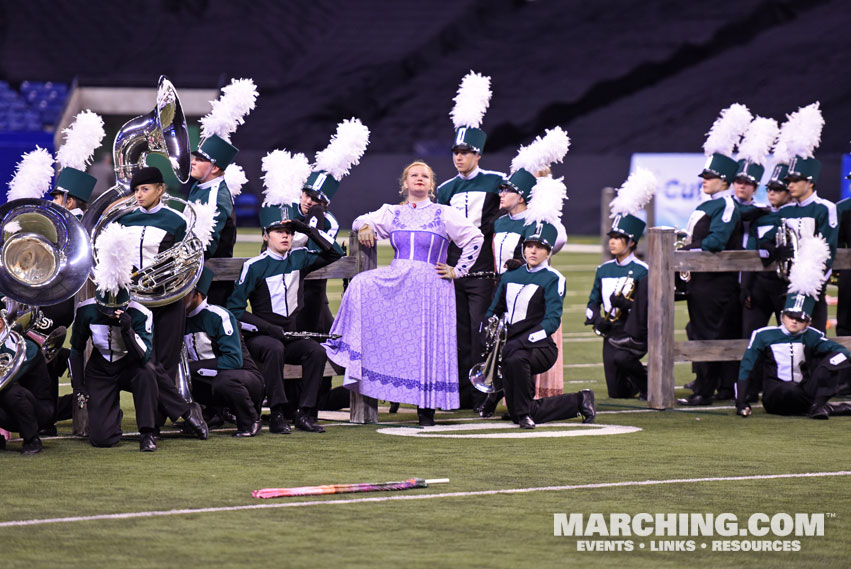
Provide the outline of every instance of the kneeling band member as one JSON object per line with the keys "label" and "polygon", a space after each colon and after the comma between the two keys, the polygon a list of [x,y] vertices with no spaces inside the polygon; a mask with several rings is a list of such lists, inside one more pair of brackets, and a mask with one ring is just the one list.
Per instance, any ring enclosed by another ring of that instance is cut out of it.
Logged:
{"label": "kneeling band member", "polygon": [[[265,206],[261,211],[263,238],[269,248],[262,254],[246,261],[226,307],[240,320],[243,331],[247,332],[246,342],[251,353],[259,363],[266,384],[266,396],[271,410],[270,433],[289,433],[290,429],[284,414],[287,401],[283,383],[283,363],[302,365],[301,386],[295,419],[296,429],[312,432],[325,432],[313,417],[326,360],[324,347],[308,338],[294,338],[284,333],[295,331],[297,314],[303,303],[303,281],[306,274],[340,258],[343,252],[336,243],[317,229],[297,220],[284,220],[279,206]],[[294,230],[305,233],[322,249],[319,253],[304,248],[291,248]],[[245,311],[250,299],[252,312]]]}
{"label": "kneeling band member", "polygon": [[262,404],[264,387],[262,376],[244,346],[236,318],[227,310],[219,306],[207,304],[207,294],[213,279],[213,272],[205,267],[194,291],[186,297],[187,318],[184,339],[190,361],[189,366],[192,375],[193,393],[200,402],[206,405],[227,405],[237,418],[237,430],[234,437],[252,437],[259,433],[261,426],[259,411]]}
{"label": "kneeling band member", "polygon": [[537,423],[572,418],[581,413],[586,424],[592,422],[596,414],[593,391],[589,390],[534,400],[534,385],[533,374],[545,372],[557,359],[557,349],[550,336],[561,324],[565,287],[564,277],[549,265],[548,260],[557,235],[554,226],[541,223],[541,230],[527,237],[524,242],[524,253],[526,264],[502,275],[494,298],[485,317],[506,315],[508,334],[502,353],[503,387],[509,414],[521,428],[533,429]]}
{"label": "kneeling band member", "polygon": [[825,279],[824,266],[829,257],[828,245],[822,238],[810,237],[800,241],[797,260],[790,271],[790,284],[785,307],[781,315],[781,325],[762,328],[754,331],[740,366],[736,400],[737,414],[746,418],[752,412],[747,400],[748,384],[752,379],[761,378],[763,387],[763,405],[767,413],[785,415],[806,415],[814,419],[826,419],[832,414],[846,414],[847,405],[832,406],[827,402],[836,392],[840,377],[851,369],[851,353],[843,346],[825,337],[822,332],[810,326],[818,297]]}
{"label": "kneeling band member", "polygon": [[[47,423],[52,423],[53,401],[50,397],[51,392],[44,358],[38,345],[25,336],[24,341],[26,353],[24,361],[4,388],[0,389],[0,428],[19,433],[23,441],[21,453],[26,455],[40,453],[43,447],[38,431]],[[14,337],[10,335],[0,347],[0,355],[11,358],[15,356],[17,346]],[[0,317],[0,332],[8,325],[4,319]],[[5,447],[5,438],[0,434],[0,451]]]}

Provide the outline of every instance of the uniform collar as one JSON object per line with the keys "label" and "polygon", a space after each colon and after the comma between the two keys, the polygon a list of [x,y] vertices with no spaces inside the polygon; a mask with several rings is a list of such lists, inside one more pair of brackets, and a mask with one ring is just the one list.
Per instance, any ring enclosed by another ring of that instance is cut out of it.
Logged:
{"label": "uniform collar", "polygon": [[531,273],[535,273],[548,268],[549,266],[549,262],[550,261],[546,260],[534,268],[530,268],[527,263],[526,267],[527,271]]}
{"label": "uniform collar", "polygon": [[265,252],[267,255],[274,259],[281,261],[285,260],[288,256],[292,249],[288,250],[284,255],[281,255],[267,248]]}
{"label": "uniform collar", "polygon": [[515,215],[509,214],[511,213],[508,214],[510,219],[513,220],[520,220],[525,219],[528,209],[522,211]]}
{"label": "uniform collar", "polygon": [[458,176],[462,179],[466,180],[470,180],[474,178],[481,172],[480,167],[476,166],[471,173],[466,176],[463,175],[459,173]]}
{"label": "uniform collar", "polygon": [[142,206],[138,206],[138,210],[146,214],[153,214],[161,210],[164,206],[163,202],[161,201],[151,209],[146,209]]}
{"label": "uniform collar", "polygon": [[204,189],[211,188],[215,185],[216,186],[220,184],[224,179],[224,175],[222,175],[202,184],[198,184],[198,189]]}
{"label": "uniform collar", "polygon": [[735,198],[734,190],[731,187],[730,189],[718,192],[710,196],[710,199],[720,199],[728,197],[732,197]]}
{"label": "uniform collar", "polygon": [[786,328],[784,324],[781,323],[778,327],[779,329],[784,335],[792,337],[798,337],[804,334],[809,328],[809,327],[806,328],[800,332],[796,333],[793,333]]}
{"label": "uniform collar", "polygon": [[76,208],[70,211],[70,212],[72,215],[82,217],[84,214],[83,210],[79,208]]}
{"label": "uniform collar", "polygon": [[736,202],[737,203],[741,205],[757,205],[753,197],[749,200],[747,201],[743,201],[734,194],[733,193],[733,198]]}
{"label": "uniform collar", "polygon": [[814,202],[818,198],[817,193],[815,190],[808,198],[801,202],[795,202],[798,206],[802,207],[810,204]]}
{"label": "uniform collar", "polygon": [[616,265],[620,266],[624,266],[636,260],[634,253],[635,252],[631,252],[623,261],[624,262],[618,262],[617,258],[614,259]]}
{"label": "uniform collar", "polygon": [[409,199],[407,205],[413,209],[419,209],[427,207],[433,203],[428,197],[418,201],[413,201]]}
{"label": "uniform collar", "polygon": [[200,313],[200,312],[208,307],[208,303],[206,297],[194,310],[189,313],[188,317],[193,317]]}

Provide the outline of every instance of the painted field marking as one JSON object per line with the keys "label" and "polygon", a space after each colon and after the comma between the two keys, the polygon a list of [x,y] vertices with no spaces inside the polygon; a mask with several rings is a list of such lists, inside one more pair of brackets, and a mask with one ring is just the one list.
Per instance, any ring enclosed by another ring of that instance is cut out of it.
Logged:
{"label": "painted field marking", "polygon": [[851,476],[851,471],[836,471],[834,472],[818,472],[699,478],[632,481],[539,487],[535,487],[427,494],[397,495],[363,498],[338,499],[250,504],[238,506],[134,512],[55,518],[49,518],[0,522],[0,528],[40,525],[58,523],[70,523],[90,521],[127,519],[240,511],[330,505],[338,505],[409,500],[419,500],[546,492],[552,492],[608,488],[720,482]]}
{"label": "painted field marking", "polygon": [[[583,436],[594,436],[623,434],[641,431],[641,428],[629,426],[573,423],[547,423],[540,425],[534,430],[520,429],[509,423],[501,421],[499,422],[482,422],[451,425],[440,425],[429,427],[392,427],[376,429],[377,433],[390,435],[423,438],[469,438],[484,439],[549,438]],[[485,430],[500,430],[504,432],[496,433],[469,433],[463,434],[463,431],[483,431]]]}

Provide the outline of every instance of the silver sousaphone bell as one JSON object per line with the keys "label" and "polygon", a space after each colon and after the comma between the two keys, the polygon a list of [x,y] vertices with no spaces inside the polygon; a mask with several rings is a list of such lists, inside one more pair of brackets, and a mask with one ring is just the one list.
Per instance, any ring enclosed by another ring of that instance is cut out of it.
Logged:
{"label": "silver sousaphone bell", "polygon": [[79,291],[85,283],[92,265],[92,249],[88,234],[80,222],[67,210],[46,200],[25,198],[11,201],[0,207],[0,293],[6,297],[6,306],[3,312],[3,329],[0,333],[0,345],[6,345],[9,340],[18,348],[14,356],[7,354],[0,355],[0,391],[11,381],[25,356],[23,335],[40,319],[37,306],[55,304],[71,297]]}

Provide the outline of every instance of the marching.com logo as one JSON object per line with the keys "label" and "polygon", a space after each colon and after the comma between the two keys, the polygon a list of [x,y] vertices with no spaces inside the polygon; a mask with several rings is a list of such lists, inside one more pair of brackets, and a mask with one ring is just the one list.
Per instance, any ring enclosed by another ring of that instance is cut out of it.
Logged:
{"label": "marching.com logo", "polygon": [[[836,514],[814,513],[782,513],[754,513],[741,520],[734,513],[640,513],[636,514],[618,513],[603,514],[599,513],[554,513],[554,537],[593,538],[576,540],[577,551],[631,551],[638,549],[653,551],[694,551],[698,549],[709,549],[713,551],[800,551],[801,539],[777,539],[783,538],[824,537],[826,518],[833,518]],[[704,540],[687,538],[746,538],[742,539],[718,539]],[[647,539],[615,539],[611,538],[651,538]]]}

